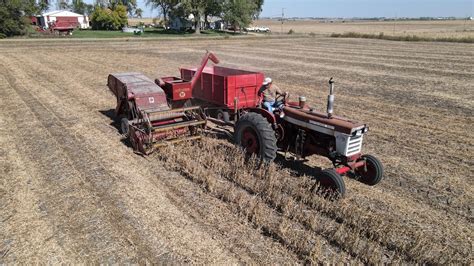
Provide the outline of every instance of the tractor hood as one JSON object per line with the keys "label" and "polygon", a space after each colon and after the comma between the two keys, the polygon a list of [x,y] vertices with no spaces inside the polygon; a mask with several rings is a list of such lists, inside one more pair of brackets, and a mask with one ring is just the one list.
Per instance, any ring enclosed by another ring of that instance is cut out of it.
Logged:
{"label": "tractor hood", "polygon": [[341,117],[335,116],[328,118],[326,114],[320,112],[286,106],[284,108],[285,117],[283,118],[289,122],[297,124],[300,126],[308,128],[327,134],[334,135],[335,132],[338,132],[350,135],[358,130],[363,129],[367,130],[365,124],[350,120]]}

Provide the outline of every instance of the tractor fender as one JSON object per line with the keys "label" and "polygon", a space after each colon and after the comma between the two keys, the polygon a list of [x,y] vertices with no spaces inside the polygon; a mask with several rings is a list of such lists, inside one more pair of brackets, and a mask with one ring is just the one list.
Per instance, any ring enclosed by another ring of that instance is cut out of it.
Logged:
{"label": "tractor fender", "polygon": [[260,108],[252,108],[248,109],[249,112],[253,112],[257,113],[261,115],[265,118],[266,118],[268,122],[272,125],[276,124],[276,119],[274,115],[268,111],[264,109]]}

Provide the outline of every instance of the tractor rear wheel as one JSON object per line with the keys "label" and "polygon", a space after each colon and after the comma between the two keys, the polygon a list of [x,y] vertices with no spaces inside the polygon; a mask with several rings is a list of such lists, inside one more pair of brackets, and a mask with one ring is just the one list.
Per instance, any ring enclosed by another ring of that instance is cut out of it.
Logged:
{"label": "tractor rear wheel", "polygon": [[362,167],[358,169],[355,170],[356,177],[359,181],[370,186],[373,186],[379,183],[383,178],[383,167],[381,162],[375,157],[371,155],[363,155],[361,158],[366,161],[366,167]]}
{"label": "tractor rear wheel", "polygon": [[248,154],[255,154],[265,161],[270,162],[276,158],[277,144],[275,133],[270,123],[262,116],[256,113],[252,112],[245,114],[240,118],[235,127],[234,134],[234,140],[236,144],[244,148]]}
{"label": "tractor rear wheel", "polygon": [[323,194],[325,196],[329,196],[344,197],[346,190],[344,181],[341,175],[337,173],[334,169],[325,169],[318,174],[316,180],[319,182],[313,187],[312,191]]}

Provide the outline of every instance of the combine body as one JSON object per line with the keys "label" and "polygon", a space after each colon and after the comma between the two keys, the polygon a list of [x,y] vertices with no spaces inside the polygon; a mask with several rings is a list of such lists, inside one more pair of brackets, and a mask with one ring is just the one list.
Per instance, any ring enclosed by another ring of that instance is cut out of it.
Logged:
{"label": "combine body", "polygon": [[167,97],[163,89],[141,73],[121,73],[119,74],[110,74],[108,80],[108,86],[115,95],[117,100],[117,105],[115,110],[116,114],[120,119],[122,133],[128,137],[134,149],[143,154],[148,154],[167,141],[175,142],[185,140],[199,138],[199,129],[204,127],[206,121],[199,107],[191,107],[171,109],[167,101]]}
{"label": "combine body", "polygon": [[208,120],[229,125],[234,127],[234,141],[250,154],[256,154],[266,161],[275,160],[278,151],[284,152],[287,159],[287,154],[300,161],[311,155],[320,155],[330,159],[335,168],[322,171],[319,175],[320,184],[344,195],[345,187],[341,175],[349,175],[369,185],[374,185],[381,181],[383,172],[382,165],[373,155],[362,155],[363,136],[368,130],[368,125],[334,115],[334,83],[331,77],[327,109],[326,113],[318,111],[306,104],[306,97],[299,96],[299,102],[290,102],[287,97],[280,99],[280,107],[272,113],[263,108],[259,93],[264,77],[263,73],[216,66],[207,66],[208,60],[219,63],[218,59],[211,53],[207,53],[198,68],[180,68],[180,77],[162,77],[154,81],[139,73],[109,74],[108,85],[117,98],[116,115],[121,118],[121,127],[123,134],[129,137],[135,151],[146,155],[164,143],[200,138],[199,133]]}

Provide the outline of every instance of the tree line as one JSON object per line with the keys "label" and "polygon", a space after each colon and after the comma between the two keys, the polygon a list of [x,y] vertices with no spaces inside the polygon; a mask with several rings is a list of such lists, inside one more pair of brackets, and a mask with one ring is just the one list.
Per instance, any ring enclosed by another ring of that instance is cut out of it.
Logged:
{"label": "tree line", "polygon": [[252,19],[257,18],[262,10],[264,0],[146,0],[147,5],[160,10],[164,20],[164,24],[166,25],[171,16],[185,18],[192,14],[194,17],[194,27],[197,34],[200,30],[201,18],[205,19],[203,24],[208,25],[208,21],[209,17],[219,17],[235,28],[244,27],[251,23]]}
{"label": "tree line", "polygon": [[[194,17],[195,32],[200,33],[200,19],[204,17],[205,25],[209,24],[208,19],[211,17],[219,17],[235,28],[244,27],[251,23],[252,19],[257,18],[261,12],[264,0],[146,0],[147,6],[157,9],[161,12],[166,26],[171,16],[183,18],[188,18],[191,13]],[[137,8],[137,0],[95,0],[93,4],[89,4],[82,0],[58,0],[58,5],[59,9],[66,9],[81,14],[85,14],[91,16],[91,24],[94,29],[105,29],[112,30],[119,29],[127,24],[127,15],[141,17],[144,10]],[[40,14],[48,9],[53,2],[50,0],[0,0],[0,38],[8,36],[23,35],[27,33],[31,22],[29,16]]]}

